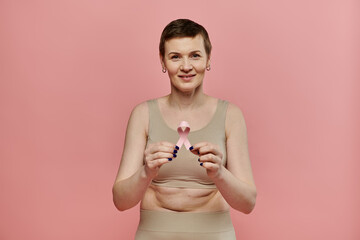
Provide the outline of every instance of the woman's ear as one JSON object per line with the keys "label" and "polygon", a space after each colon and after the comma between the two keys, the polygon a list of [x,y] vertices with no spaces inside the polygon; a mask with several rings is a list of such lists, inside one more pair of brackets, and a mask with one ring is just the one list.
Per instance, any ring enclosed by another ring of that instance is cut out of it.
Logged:
{"label": "woman's ear", "polygon": [[210,59],[211,55],[210,54],[207,58],[206,68],[209,68],[210,69],[211,65],[210,67],[211,63]]}
{"label": "woman's ear", "polygon": [[165,73],[166,73],[167,70],[166,69],[163,56],[162,57],[161,53],[159,53],[160,62],[162,67],[162,72]]}
{"label": "woman's ear", "polygon": [[165,68],[164,60],[162,55],[160,54],[162,53],[159,53],[159,57],[162,68]]}

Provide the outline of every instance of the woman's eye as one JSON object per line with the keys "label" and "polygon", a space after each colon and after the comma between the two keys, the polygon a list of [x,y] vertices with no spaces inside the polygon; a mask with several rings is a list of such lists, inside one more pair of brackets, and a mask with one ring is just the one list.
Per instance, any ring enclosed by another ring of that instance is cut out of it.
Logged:
{"label": "woman's eye", "polygon": [[171,59],[178,59],[180,57],[178,55],[175,55],[171,56]]}
{"label": "woman's eye", "polygon": [[201,56],[198,54],[193,54],[193,56],[192,54],[193,58],[199,58]]}

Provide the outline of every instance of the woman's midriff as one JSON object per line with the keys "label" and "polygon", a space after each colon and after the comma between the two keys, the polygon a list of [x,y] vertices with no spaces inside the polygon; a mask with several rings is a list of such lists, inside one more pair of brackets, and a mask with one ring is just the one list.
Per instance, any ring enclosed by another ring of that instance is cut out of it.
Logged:
{"label": "woman's midriff", "polygon": [[166,187],[158,186],[151,184],[150,185],[147,190],[141,203],[141,209],[150,210],[168,211],[187,212],[201,212],[224,211],[229,209],[229,206],[224,199],[220,193],[217,189],[200,189],[178,188]]}

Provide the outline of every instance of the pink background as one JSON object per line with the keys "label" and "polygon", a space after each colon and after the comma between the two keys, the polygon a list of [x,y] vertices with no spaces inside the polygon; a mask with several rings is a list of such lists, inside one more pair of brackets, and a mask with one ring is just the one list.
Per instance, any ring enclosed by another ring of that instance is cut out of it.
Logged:
{"label": "pink background", "polygon": [[42,0],[26,1],[0,0],[0,239],[55,239],[132,239],[137,226],[139,207],[119,213],[112,203],[111,189],[121,157],[126,125],[131,109],[140,102],[167,94],[169,90],[169,79],[162,73],[158,57],[158,42],[163,26],[177,18],[190,18],[205,26],[209,32],[213,44],[212,69],[205,78],[205,91],[209,94],[235,103],[243,110],[248,126],[249,150],[258,191],[257,206],[249,216],[232,210],[233,222],[239,239],[289,239],[294,240],[337,239],[360,240],[360,173],[360,93],[360,47],[360,3],[354,0],[238,1],[134,1],[94,0],[90,1],[70,0],[52,1]]}

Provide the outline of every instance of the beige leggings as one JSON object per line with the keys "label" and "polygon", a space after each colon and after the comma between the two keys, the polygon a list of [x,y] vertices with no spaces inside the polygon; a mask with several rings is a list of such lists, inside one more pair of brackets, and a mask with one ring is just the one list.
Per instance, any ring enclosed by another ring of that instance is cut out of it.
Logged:
{"label": "beige leggings", "polygon": [[140,210],[140,222],[136,233],[135,240],[189,240],[187,239],[196,240],[236,240],[235,232],[232,223],[229,211],[192,213],[190,212],[170,212],[160,211]]}

